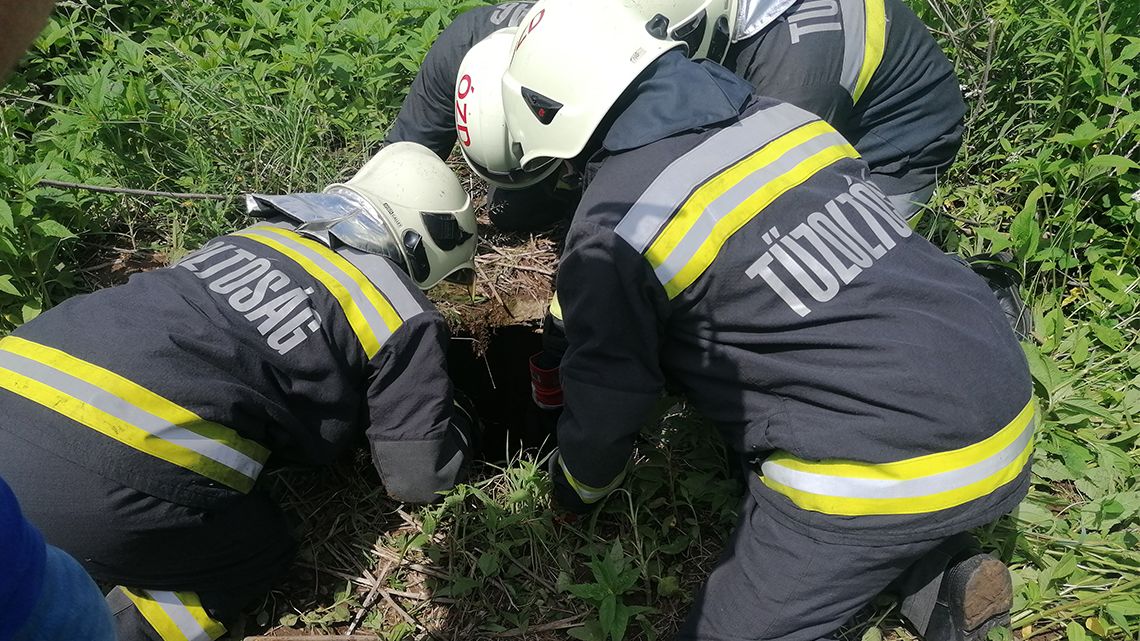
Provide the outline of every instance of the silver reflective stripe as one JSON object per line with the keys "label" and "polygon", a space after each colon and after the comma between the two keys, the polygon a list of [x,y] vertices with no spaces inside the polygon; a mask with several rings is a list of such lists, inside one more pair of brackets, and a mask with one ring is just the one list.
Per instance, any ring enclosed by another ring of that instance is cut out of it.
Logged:
{"label": "silver reflective stripe", "polygon": [[841,74],[841,84],[854,100],[854,96],[862,67],[866,43],[866,18],[864,0],[840,0],[842,15],[844,42],[844,53]]}
{"label": "silver reflective stripe", "polygon": [[199,623],[174,592],[162,591],[142,590],[150,599],[156,603],[171,620],[188,641],[212,641],[210,635]]}
{"label": "silver reflective stripe", "polygon": [[360,312],[381,346],[391,336],[392,330],[355,280],[320,253],[286,235],[265,231],[255,227],[242,232],[243,235],[254,236],[279,243],[298,253],[331,277],[345,289]]}
{"label": "silver reflective stripe", "polygon": [[258,478],[263,466],[257,461],[219,441],[205,437],[171,423],[144,410],[117,396],[107,392],[95,385],[65,372],[5,350],[0,350],[0,367],[44,384],[167,442],[181,446],[254,480]]}
{"label": "silver reflective stripe", "polygon": [[1013,442],[992,456],[965,467],[918,478],[901,480],[872,479],[847,476],[831,476],[790,469],[775,462],[766,461],[761,465],[762,474],[773,481],[792,489],[823,496],[858,499],[903,499],[918,498],[941,493],[965,487],[993,476],[1018,458],[1031,443],[1036,420],[1034,416]]}
{"label": "silver reflective stripe", "polygon": [[776,159],[746,176],[710,203],[701,213],[692,226],[660,265],[654,271],[661,284],[668,284],[689,262],[712,233],[718,222],[764,186],[787,173],[810,156],[830,147],[849,144],[842,136],[830,129],[790,149]]}
{"label": "silver reflective stripe", "polygon": [[402,320],[406,320],[424,311],[423,307],[413,296],[404,281],[400,278],[391,262],[384,257],[364,252],[346,246],[337,249],[337,253],[357,267],[368,280],[372,282],[393,307]]}
{"label": "silver reflective stripe", "polygon": [[773,140],[817,117],[790,104],[781,104],[760,111],[715,134],[670,164],[650,185],[614,230],[639,253],[644,253],[664,226],[700,184],[742,160]]}

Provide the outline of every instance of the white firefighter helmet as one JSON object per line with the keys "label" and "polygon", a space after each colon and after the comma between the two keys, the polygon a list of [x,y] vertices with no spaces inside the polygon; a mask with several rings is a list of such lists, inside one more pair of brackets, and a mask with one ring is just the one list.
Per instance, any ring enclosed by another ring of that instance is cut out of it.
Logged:
{"label": "white firefighter helmet", "polygon": [[667,51],[685,46],[683,42],[649,32],[642,8],[630,0],[539,0],[523,19],[512,44],[512,58],[502,81],[503,101],[512,154],[518,158],[524,171],[534,171],[555,159],[570,159],[581,153],[599,125],[621,95],[648,66]]}
{"label": "white firefighter helmet", "polygon": [[696,59],[709,59],[719,63],[723,62],[733,37],[738,17],[739,0],[623,0],[641,12],[647,21],[647,29],[654,33],[665,34],[671,39],[686,43],[688,57]]}
{"label": "white firefighter helmet", "polygon": [[506,189],[521,189],[540,181],[554,171],[558,165],[554,161],[531,171],[523,171],[518,158],[512,154],[504,115],[501,82],[510,60],[511,46],[517,29],[508,27],[493,33],[472,47],[461,62],[456,79],[454,101],[457,138],[465,161],[477,175],[492,185]]}
{"label": "white firefighter helmet", "polygon": [[474,283],[474,257],[477,241],[477,229],[471,200],[450,168],[427,148],[409,141],[386,145],[347,182],[330,185],[323,193],[305,193],[282,195],[249,194],[245,200],[250,215],[267,218],[283,216],[297,223],[296,231],[332,247],[334,239],[360,251],[387,257],[405,270],[420,288],[427,289],[444,279],[467,284]]}
{"label": "white firefighter helmet", "polygon": [[[379,222],[392,237],[403,258],[409,274],[421,289],[427,289],[446,278],[466,283],[473,282],[477,229],[471,200],[453,171],[437,156],[424,146],[409,142],[398,142],[387,145],[371,159],[347,182],[330,185],[324,193],[363,199],[367,216],[356,216],[361,232],[372,232],[377,227],[368,223]],[[342,241],[352,245],[352,241],[345,238],[346,233],[330,230]]]}

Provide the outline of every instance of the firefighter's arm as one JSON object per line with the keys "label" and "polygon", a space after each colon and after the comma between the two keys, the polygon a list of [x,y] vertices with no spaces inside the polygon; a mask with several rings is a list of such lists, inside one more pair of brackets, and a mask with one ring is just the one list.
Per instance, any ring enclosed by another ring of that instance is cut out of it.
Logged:
{"label": "firefighter's arm", "polygon": [[556,501],[563,507],[575,511],[587,511],[621,483],[633,450],[635,438],[644,421],[649,418],[665,384],[659,363],[660,338],[667,309],[663,291],[645,260],[610,229],[582,223],[573,230],[559,269],[557,288],[565,325],[568,348],[562,360],[561,375],[565,402],[558,426],[559,452],[551,467]]}
{"label": "firefighter's arm", "polygon": [[[490,34],[517,21],[514,12],[508,12],[509,6],[478,6],[459,15],[439,36],[428,51],[387,137],[385,142],[413,142],[426,146],[446,161],[457,139],[454,105],[455,87],[459,68],[466,53],[477,43]],[[518,13],[518,19],[525,11],[521,8]]]}
{"label": "firefighter's arm", "polygon": [[447,328],[438,313],[431,312],[412,316],[396,331],[373,361],[377,369],[368,390],[368,409],[370,425],[366,432],[374,463],[389,494],[398,499],[411,502],[430,502],[465,478],[479,437],[479,423],[469,403],[454,390],[446,369]]}

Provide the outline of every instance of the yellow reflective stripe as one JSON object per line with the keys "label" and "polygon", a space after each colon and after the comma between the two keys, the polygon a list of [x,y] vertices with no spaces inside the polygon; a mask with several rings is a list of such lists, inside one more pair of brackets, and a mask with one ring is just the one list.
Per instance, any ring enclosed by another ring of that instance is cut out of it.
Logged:
{"label": "yellow reflective stripe", "polygon": [[193,592],[179,592],[140,590],[120,588],[136,607],[145,619],[159,634],[164,641],[214,641],[225,634],[226,628],[219,622],[209,617],[205,610],[201,605],[198,595]]}
{"label": "yellow reflective stripe", "polygon": [[587,504],[592,504],[604,498],[620,485],[623,480],[625,475],[625,471],[618,475],[612,482],[605,486],[600,488],[591,486],[584,483],[575,478],[570,472],[567,467],[564,459],[559,454],[559,465],[566,479],[571,486],[582,500]]}
{"label": "yellow reflective stripe", "polygon": [[211,618],[206,612],[204,608],[201,604],[197,593],[193,592],[175,592],[177,596],[192,617],[207,636],[210,641],[217,639],[224,635],[226,631],[225,626],[218,621]]}
{"label": "yellow reflective stripe", "polygon": [[8,336],[0,341],[0,349],[25,357],[88,382],[144,411],[172,424],[237,451],[262,464],[266,462],[271,452],[259,443],[243,438],[231,428],[209,421],[124,377],[111,371],[85,361],[60,350],[15,336]]}
{"label": "yellow reflective stripe", "polygon": [[559,321],[563,320],[563,315],[561,306],[556,293],[552,298],[549,307],[549,311],[552,316]]}
{"label": "yellow reflective stripe", "polygon": [[996,474],[971,484],[939,493],[917,497],[897,498],[869,498],[835,497],[801,491],[777,483],[765,476],[760,478],[766,486],[786,496],[801,509],[841,516],[899,515],[930,513],[954,507],[985,496],[1017,478],[1028,461],[1033,449],[1031,442],[1024,449],[1018,457]]}
{"label": "yellow reflective stripe", "polygon": [[857,158],[858,154],[850,144],[844,143],[820,151],[801,162],[795,168],[769,183],[736,208],[716,225],[713,232],[703,244],[696,254],[674,278],[663,287],[671,300],[696,280],[711,264],[726,241],[730,237],[782,194],[804,182],[820,170],[843,158]]}
{"label": "yellow reflective stripe", "polygon": [[275,234],[316,253],[329,262],[357,285],[369,304],[375,309],[385,324],[389,334],[396,331],[402,324],[401,318],[379,291],[355,266],[335,252],[320,244],[288,230],[260,226],[254,230],[238,232],[231,235],[247,238],[267,246],[290,258],[309,274],[322,283],[339,304],[369,359],[377,355],[384,341],[371,326],[352,295],[336,278],[300,252],[280,241],[266,237],[261,234]]}
{"label": "yellow reflective stripe", "polygon": [[954,507],[985,496],[1017,478],[1031,456],[1036,412],[1032,399],[1013,420],[991,437],[963,448],[884,464],[876,464],[851,461],[809,461],[778,453],[763,463],[761,480],[769,488],[786,496],[801,509],[842,516],[920,514]]}
{"label": "yellow reflective stripe", "polygon": [[881,63],[885,48],[886,30],[887,26],[885,12],[884,0],[864,0],[865,20],[864,48],[862,63],[852,97],[854,103],[858,103],[864,91]]}
{"label": "yellow reflective stripe", "polygon": [[248,474],[212,458],[207,454],[166,439],[161,435],[147,430],[56,387],[0,365],[0,387],[10,391],[132,448],[204,476],[246,494],[252,489],[262,466],[270,452],[258,444],[241,438],[228,428],[209,422],[118,375],[53,349],[15,337],[9,336],[0,342],[0,349],[52,368],[108,392],[108,397],[139,409],[133,401],[147,401],[154,410],[187,419],[187,423],[169,425],[189,438],[198,439],[199,449],[215,449],[218,457],[226,449],[237,452],[240,446],[243,459],[251,468]]}
{"label": "yellow reflective stripe", "polygon": [[995,455],[1007,447],[1018,438],[1035,415],[1035,404],[1031,399],[1011,422],[989,438],[956,450],[931,454],[895,462],[877,464],[839,460],[811,461],[796,458],[785,452],[779,452],[766,460],[794,470],[829,476],[891,481],[915,479],[946,471],[964,468]]}
{"label": "yellow reflective stripe", "polygon": [[[843,142],[825,148],[805,158],[789,170],[766,183],[714,224],[711,232],[703,241],[693,256],[664,286],[667,296],[672,300],[697,279],[712,263],[727,239],[787,191],[803,183],[820,170],[843,158],[857,158],[858,154],[849,143]],[[706,194],[695,193],[691,202],[698,198],[695,208],[689,209],[688,201],[676,218],[686,218],[677,229],[689,230],[709,203],[749,174],[774,162],[796,146],[818,136],[835,133],[826,122],[816,121],[788,134],[717,177],[730,176],[728,184],[718,183],[714,193]],[[663,263],[683,237],[672,237],[663,243],[664,233],[645,254],[655,269]]]}
{"label": "yellow reflective stripe", "polygon": [[380,315],[390,333],[396,331],[401,325],[403,321],[392,305],[373,282],[368,279],[356,266],[339,254],[325,246],[289,230],[270,228],[264,230],[293,240],[302,244],[321,255],[339,269],[359,286],[364,295]]}
{"label": "yellow reflective stripe", "polygon": [[800,127],[771,142],[718,174],[696,190],[672,217],[658,237],[645,252],[646,257],[654,268],[660,266],[697,222],[709,204],[721,196],[748,175],[770,164],[793,148],[814,137],[834,130],[824,121],[817,120]]}
{"label": "yellow reflective stripe", "polygon": [[132,589],[122,588],[123,592],[133,603],[147,622],[155,629],[164,641],[190,641],[159,604],[145,595],[145,591],[136,591]]}

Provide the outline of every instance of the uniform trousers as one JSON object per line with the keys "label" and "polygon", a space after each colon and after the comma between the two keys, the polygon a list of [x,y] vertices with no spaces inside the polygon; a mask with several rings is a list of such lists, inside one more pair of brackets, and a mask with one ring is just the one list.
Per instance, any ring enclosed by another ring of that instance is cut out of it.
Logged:
{"label": "uniform trousers", "polygon": [[[74,556],[99,583],[129,588],[133,594],[169,602],[198,604],[215,622],[206,632],[238,614],[242,608],[262,594],[288,569],[296,547],[287,518],[266,491],[259,489],[217,507],[188,506],[155,497],[106,478],[0,429],[0,471],[21,500],[26,517],[41,530],[46,541]],[[162,635],[118,587],[107,596],[120,641],[165,641]],[[170,625],[191,624],[184,614],[170,609]]]}
{"label": "uniform trousers", "polygon": [[812,641],[837,638],[835,633],[854,615],[884,591],[901,597],[900,613],[922,634],[933,610],[943,571],[953,555],[969,544],[971,538],[963,534],[905,543],[876,544],[824,542],[811,537],[801,528],[791,526],[771,508],[756,500],[751,492],[746,492],[735,529],[718,563],[699,592],[676,638],[680,641]]}

